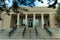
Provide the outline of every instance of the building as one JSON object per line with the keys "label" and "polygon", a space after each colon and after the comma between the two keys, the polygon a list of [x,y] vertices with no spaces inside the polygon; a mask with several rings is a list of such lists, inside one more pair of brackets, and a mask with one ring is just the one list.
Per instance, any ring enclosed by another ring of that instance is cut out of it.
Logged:
{"label": "building", "polygon": [[[0,14],[1,17],[0,22],[0,27],[3,28],[11,28],[16,26],[16,24],[18,28],[22,28],[26,26],[27,28],[31,28],[29,27],[34,28],[35,26],[40,28],[44,28],[44,26],[42,25],[46,24],[46,27],[51,28],[58,28],[59,27],[57,22],[55,18],[55,14],[57,13],[57,7],[56,9],[44,7],[32,7],[34,8],[28,7],[24,7],[30,10],[28,11],[23,11],[23,14],[19,13],[15,13],[12,11],[8,12],[10,13],[10,16],[5,13],[7,12],[2,12],[4,13]],[[21,11],[22,11],[22,10],[21,9]]]}

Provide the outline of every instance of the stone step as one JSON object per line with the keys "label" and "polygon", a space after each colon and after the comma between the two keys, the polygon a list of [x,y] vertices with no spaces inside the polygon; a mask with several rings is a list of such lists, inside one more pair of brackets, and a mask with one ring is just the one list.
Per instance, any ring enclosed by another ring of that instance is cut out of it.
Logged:
{"label": "stone step", "polygon": [[52,38],[60,38],[60,28],[48,28],[53,34]]}
{"label": "stone step", "polygon": [[2,33],[0,30],[0,38],[4,38],[2,39],[8,38],[8,33],[13,29],[4,29],[4,31]]}
{"label": "stone step", "polygon": [[22,36],[23,28],[19,29],[17,29],[15,33],[11,38],[13,39],[17,39],[22,38]]}
{"label": "stone step", "polygon": [[54,38],[56,39],[44,38],[42,39],[0,39],[1,40],[60,40],[60,39]]}
{"label": "stone step", "polygon": [[[26,34],[25,32],[24,38],[23,38],[22,33],[24,29],[25,28],[18,28],[11,37],[11,38],[8,37],[8,33],[12,30],[10,29],[6,29],[2,32],[0,34],[0,39],[46,39],[50,39],[50,36],[48,35],[46,31],[42,28],[37,28],[38,34],[38,35],[37,37],[34,29],[29,30],[31,29],[26,29]],[[59,28],[53,29],[55,28],[51,29],[53,28],[48,28],[53,34],[53,36],[51,38],[60,38],[60,30],[59,32],[60,29]],[[31,31],[31,32],[30,33],[30,31]]]}
{"label": "stone step", "polygon": [[[31,33],[30,33],[30,29],[27,29],[26,32],[24,36],[25,39],[29,39],[30,38],[34,39],[34,38],[50,38],[48,34],[46,32],[44,29],[38,29],[38,36],[36,37],[36,34],[34,29],[31,29]],[[20,38],[21,37],[22,38],[22,35],[20,35],[20,33],[18,34],[18,32],[16,33],[17,36],[15,36],[15,38]],[[18,34],[18,35],[17,34]],[[19,35],[20,35],[20,36]]]}
{"label": "stone step", "polygon": [[50,38],[50,37],[47,33],[43,28],[39,29],[40,28],[37,29],[39,34],[37,35],[39,35],[38,38]]}

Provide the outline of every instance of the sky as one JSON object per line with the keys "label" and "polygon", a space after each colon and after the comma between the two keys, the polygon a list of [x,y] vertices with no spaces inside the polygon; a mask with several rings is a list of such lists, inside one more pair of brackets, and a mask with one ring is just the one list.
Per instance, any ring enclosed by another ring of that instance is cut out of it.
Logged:
{"label": "sky", "polygon": [[[47,0],[42,0],[45,2],[43,3],[36,1],[35,5],[36,3],[36,6],[48,6],[47,2],[48,4]],[[60,3],[60,0],[58,0],[58,3]],[[50,4],[54,3],[55,2],[51,2]]]}
{"label": "sky", "polygon": [[[42,3],[36,0],[35,2],[34,2],[36,6],[48,6],[47,1],[48,0],[42,0],[45,2],[43,3]],[[11,7],[13,3],[12,4],[13,0],[9,0],[11,1],[9,2],[6,0],[5,2],[9,8],[10,7]],[[60,3],[60,0],[58,0],[58,3]],[[52,1],[51,5],[53,3]]]}

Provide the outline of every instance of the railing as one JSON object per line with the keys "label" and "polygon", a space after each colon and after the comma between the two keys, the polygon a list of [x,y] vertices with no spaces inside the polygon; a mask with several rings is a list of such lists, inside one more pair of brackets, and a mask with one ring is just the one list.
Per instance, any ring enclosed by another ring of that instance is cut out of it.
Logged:
{"label": "railing", "polygon": [[53,34],[44,24],[44,28],[45,30],[49,35],[50,37],[54,35]]}
{"label": "railing", "polygon": [[18,26],[14,27],[13,28],[8,34],[8,35],[10,38],[12,34],[16,31],[17,27]]}
{"label": "railing", "polygon": [[25,31],[26,33],[26,27],[25,27],[22,34],[24,38]]}
{"label": "railing", "polygon": [[35,28],[36,36],[38,36],[38,32],[36,26]]}

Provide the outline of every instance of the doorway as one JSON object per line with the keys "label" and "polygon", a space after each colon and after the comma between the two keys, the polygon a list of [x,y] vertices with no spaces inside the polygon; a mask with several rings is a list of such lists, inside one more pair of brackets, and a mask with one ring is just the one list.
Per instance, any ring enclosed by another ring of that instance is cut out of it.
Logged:
{"label": "doorway", "polygon": [[33,28],[33,20],[34,19],[30,18],[28,20],[28,28]]}

